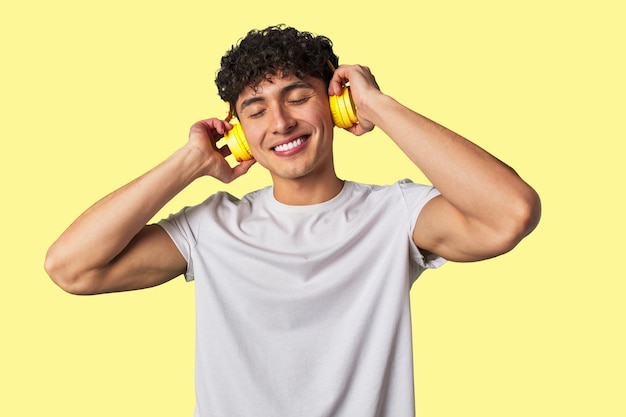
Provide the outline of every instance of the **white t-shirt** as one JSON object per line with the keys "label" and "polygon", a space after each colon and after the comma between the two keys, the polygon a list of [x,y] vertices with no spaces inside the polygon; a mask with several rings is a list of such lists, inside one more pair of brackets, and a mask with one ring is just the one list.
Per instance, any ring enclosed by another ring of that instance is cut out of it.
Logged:
{"label": "white t-shirt", "polygon": [[405,180],[389,186],[374,186],[348,182],[336,197],[324,203],[310,206],[287,206],[275,200],[271,186],[249,194],[239,200],[227,193],[217,193],[199,205],[187,208],[159,223],[168,232],[188,263],[186,278],[195,281],[197,319],[196,350],[196,417],[401,417],[414,415],[413,373],[409,292],[411,285],[425,268],[441,266],[443,258],[424,259],[412,240],[412,233],[418,214],[427,201],[439,194],[436,189]]}

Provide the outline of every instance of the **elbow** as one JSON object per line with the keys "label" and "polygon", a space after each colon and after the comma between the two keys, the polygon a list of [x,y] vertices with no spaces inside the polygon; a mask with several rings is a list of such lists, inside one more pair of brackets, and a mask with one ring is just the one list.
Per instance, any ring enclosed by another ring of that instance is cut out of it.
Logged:
{"label": "elbow", "polygon": [[536,191],[529,187],[528,191],[518,204],[518,208],[516,211],[517,216],[516,217],[518,224],[518,235],[517,233],[518,242],[531,233],[537,226],[540,220],[542,210],[540,197]]}
{"label": "elbow", "polygon": [[53,282],[64,291],[71,294],[76,294],[77,292],[75,284],[77,280],[72,278],[69,273],[65,272],[63,266],[63,262],[56,257],[51,248],[46,255],[44,263],[44,269]]}
{"label": "elbow", "polygon": [[85,295],[94,294],[87,287],[85,284],[85,280],[81,278],[79,274],[72,273],[69,267],[68,268],[69,263],[55,253],[54,248],[51,248],[46,255],[44,263],[44,269],[53,282],[64,291],[70,294],[77,295]]}
{"label": "elbow", "polygon": [[536,228],[541,217],[541,203],[539,195],[533,189],[529,187],[526,193],[511,202],[507,211],[506,220],[505,224],[500,228],[498,242],[500,254],[505,253],[514,248],[527,236]]}

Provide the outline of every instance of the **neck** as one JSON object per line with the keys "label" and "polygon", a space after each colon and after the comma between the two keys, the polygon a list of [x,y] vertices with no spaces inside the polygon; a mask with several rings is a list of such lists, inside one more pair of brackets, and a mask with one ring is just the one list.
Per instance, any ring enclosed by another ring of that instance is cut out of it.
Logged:
{"label": "neck", "polygon": [[331,175],[327,175],[326,178],[311,178],[311,177],[295,179],[273,178],[274,188],[274,196],[278,202],[288,205],[311,205],[323,203],[337,196],[341,191],[345,182],[338,178],[333,171]]}

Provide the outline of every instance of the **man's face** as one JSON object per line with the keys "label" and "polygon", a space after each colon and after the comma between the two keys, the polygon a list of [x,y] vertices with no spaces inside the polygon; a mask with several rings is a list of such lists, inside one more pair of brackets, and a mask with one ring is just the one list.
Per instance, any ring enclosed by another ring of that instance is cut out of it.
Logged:
{"label": "man's face", "polygon": [[273,76],[260,84],[256,91],[248,87],[240,94],[236,104],[238,116],[255,160],[269,170],[275,183],[283,179],[291,180],[318,175],[328,174],[329,168],[334,173],[332,154],[333,123],[330,113],[327,90],[323,81],[314,77],[300,79],[294,76],[281,77]]}

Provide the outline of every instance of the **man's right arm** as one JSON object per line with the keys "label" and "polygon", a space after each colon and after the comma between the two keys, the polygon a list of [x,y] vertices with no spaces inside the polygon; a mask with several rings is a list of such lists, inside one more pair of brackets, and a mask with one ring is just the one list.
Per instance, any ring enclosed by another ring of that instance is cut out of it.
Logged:
{"label": "man's right arm", "polygon": [[186,262],[165,231],[158,226],[146,224],[160,209],[178,193],[197,178],[208,175],[227,183],[246,172],[255,160],[245,161],[232,168],[224,158],[229,152],[227,146],[217,150],[216,143],[231,125],[215,118],[195,123],[191,129],[188,143],[156,167],[130,183],[108,195],[88,209],[72,223],[49,249],[45,261],[45,268],[53,281],[66,291],[75,294],[94,294],[147,288],[163,283],[183,273],[186,268]]}

